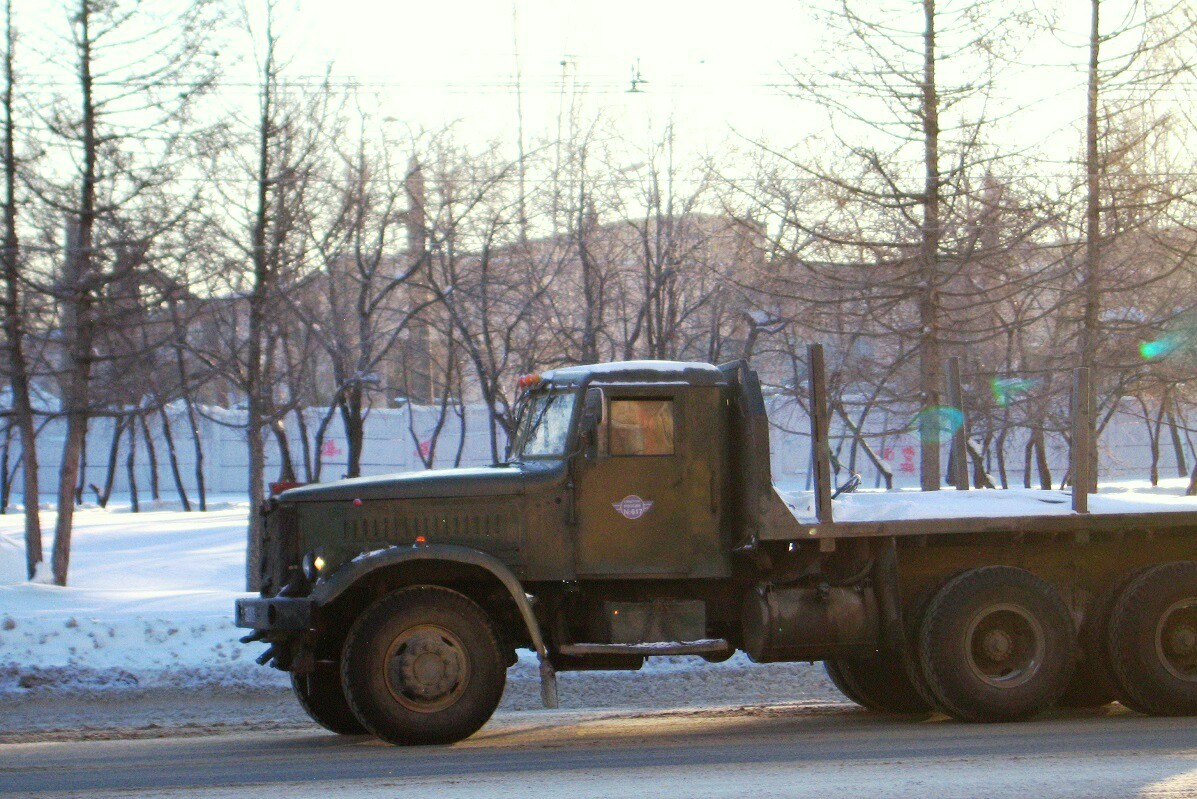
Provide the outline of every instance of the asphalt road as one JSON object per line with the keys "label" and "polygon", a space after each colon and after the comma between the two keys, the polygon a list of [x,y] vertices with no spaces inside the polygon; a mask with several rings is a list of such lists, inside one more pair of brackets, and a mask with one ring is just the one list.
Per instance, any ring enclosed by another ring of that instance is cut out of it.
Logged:
{"label": "asphalt road", "polygon": [[475,737],[454,747],[396,749],[366,738],[343,738],[307,729],[215,736],[9,744],[0,746],[0,797],[289,797],[548,797],[816,797],[838,799],[852,796],[935,797],[1197,797],[1197,723],[1191,719],[1150,719],[1113,708],[1091,713],[1061,713],[1024,724],[966,725],[938,717],[916,720],[881,717],[844,706],[778,706],[651,713],[619,712],[510,713],[497,718]]}

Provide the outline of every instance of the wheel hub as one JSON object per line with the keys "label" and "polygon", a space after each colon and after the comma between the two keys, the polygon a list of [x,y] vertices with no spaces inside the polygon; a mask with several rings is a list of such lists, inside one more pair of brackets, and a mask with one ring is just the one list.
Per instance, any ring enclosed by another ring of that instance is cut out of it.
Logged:
{"label": "wheel hub", "polygon": [[1018,604],[1002,603],[983,608],[972,618],[966,638],[968,664],[974,675],[987,684],[1001,688],[1013,688],[1024,684],[1038,672],[1046,652],[1046,637],[1041,624],[1034,614]]}
{"label": "wheel hub", "polygon": [[1156,648],[1164,666],[1174,676],[1185,681],[1197,681],[1197,599],[1190,598],[1174,603],[1161,617],[1156,636]]}
{"label": "wheel hub", "polygon": [[461,665],[457,651],[442,638],[432,634],[426,634],[412,640],[396,660],[395,666],[400,670],[402,683],[414,694],[425,699],[432,699],[443,695],[451,689],[460,675]]}
{"label": "wheel hub", "polygon": [[1009,659],[1013,646],[1013,641],[1011,637],[1005,630],[996,629],[988,631],[983,637],[982,648],[987,658],[993,661],[1004,661]]}
{"label": "wheel hub", "polygon": [[1170,635],[1168,648],[1171,653],[1178,655],[1188,655],[1193,653],[1197,644],[1197,632],[1192,627],[1186,626],[1182,626],[1173,630]]}
{"label": "wheel hub", "polygon": [[386,663],[385,677],[388,689],[402,705],[418,712],[431,712],[445,708],[457,701],[464,689],[468,679],[469,667],[464,645],[452,632],[432,625],[423,625],[405,631],[398,636],[390,648]]}

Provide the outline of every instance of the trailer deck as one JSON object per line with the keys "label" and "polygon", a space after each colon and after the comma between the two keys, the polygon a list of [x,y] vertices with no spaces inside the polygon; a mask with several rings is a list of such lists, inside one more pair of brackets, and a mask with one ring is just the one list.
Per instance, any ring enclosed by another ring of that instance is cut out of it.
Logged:
{"label": "trailer deck", "polygon": [[[779,488],[775,492],[810,538],[846,538],[948,534],[1010,533],[1017,534],[1116,534],[1134,531],[1168,533],[1182,530],[1197,531],[1197,497],[1184,496],[1187,479],[1172,479],[1154,488],[1141,481],[1108,484],[1089,498],[1088,513],[1074,512],[1069,491],[1016,488],[956,490],[947,488],[938,492],[865,490],[839,496],[832,502],[832,521],[820,523],[816,516],[814,492]],[[762,535],[763,540],[783,540],[788,534],[779,530],[779,535]]]}

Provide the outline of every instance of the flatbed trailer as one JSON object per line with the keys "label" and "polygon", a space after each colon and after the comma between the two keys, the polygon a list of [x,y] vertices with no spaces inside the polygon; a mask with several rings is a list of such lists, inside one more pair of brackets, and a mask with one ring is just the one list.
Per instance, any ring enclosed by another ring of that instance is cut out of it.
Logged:
{"label": "flatbed trailer", "polygon": [[[237,623],[269,646],[259,660],[291,673],[298,700],[319,723],[338,732],[369,732],[395,744],[460,741],[486,722],[498,702],[517,647],[532,648],[539,656],[545,705],[556,705],[556,672],[581,669],[638,669],[648,656],[690,654],[718,662],[741,650],[757,662],[821,660],[845,696],[874,711],[915,714],[936,710],[967,722],[1026,719],[1055,704],[1093,706],[1116,700],[1140,712],[1167,715],[1197,714],[1197,509],[1146,513],[1088,513],[1091,405],[1078,402],[1073,440],[1071,512],[1007,516],[837,521],[834,517],[821,348],[810,350],[814,513],[795,512],[773,485],[765,404],[757,376],[744,361],[723,365],[634,362],[574,367],[521,378],[523,410],[510,462],[491,468],[402,474],[294,488],[266,503],[261,597],[237,602]],[[1090,396],[1080,374],[1078,397]]]}

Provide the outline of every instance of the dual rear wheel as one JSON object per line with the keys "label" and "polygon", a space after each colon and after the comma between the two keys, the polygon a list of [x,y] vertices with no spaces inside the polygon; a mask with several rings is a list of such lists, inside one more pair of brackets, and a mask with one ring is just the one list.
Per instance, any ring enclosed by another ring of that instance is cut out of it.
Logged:
{"label": "dual rear wheel", "polygon": [[1051,586],[1026,570],[995,565],[958,573],[917,603],[916,621],[911,630],[913,656],[879,655],[869,658],[841,658],[825,662],[829,676],[847,697],[872,711],[898,713],[922,713],[934,709],[964,721],[1010,721],[1030,716],[1054,702],[1064,692],[1072,673],[1075,649],[1072,624],[1068,611]]}
{"label": "dual rear wheel", "polygon": [[1128,708],[1149,715],[1176,716],[1197,714],[1197,562],[1179,561],[1142,568],[1124,575],[1093,602],[1080,632],[1082,661],[1075,679],[1059,704],[1072,707],[1095,707],[1117,700]]}
{"label": "dual rear wheel", "polygon": [[919,613],[912,640],[914,655],[905,665],[899,657],[841,658],[825,663],[831,679],[852,701],[879,712],[920,712],[929,706],[960,720],[992,722],[1023,720],[1055,704],[1073,707],[1097,707],[1116,698],[1129,708],[1152,715],[1197,715],[1197,562],[1185,561],[1152,566],[1130,573],[1094,601],[1078,635],[1067,607],[1052,586],[1026,570],[1005,566],[982,567],[955,575],[936,591]]}

